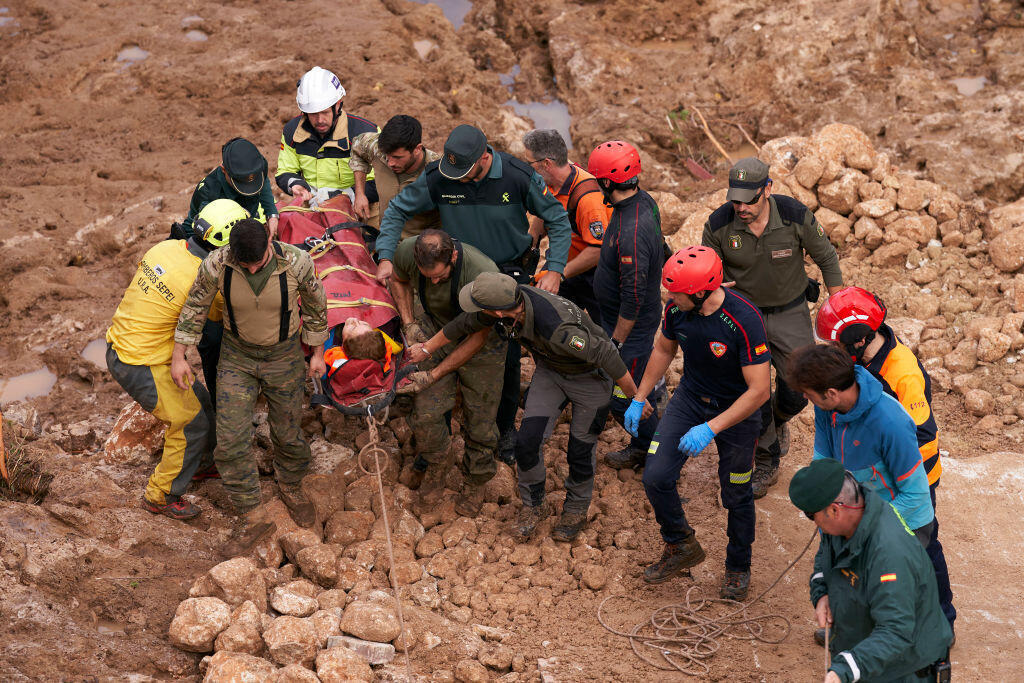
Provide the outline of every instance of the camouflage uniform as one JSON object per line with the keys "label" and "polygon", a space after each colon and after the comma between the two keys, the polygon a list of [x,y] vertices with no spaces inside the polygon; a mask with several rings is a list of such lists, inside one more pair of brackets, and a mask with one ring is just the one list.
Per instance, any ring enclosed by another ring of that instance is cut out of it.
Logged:
{"label": "camouflage uniform", "polygon": [[[257,397],[262,392],[267,400],[276,475],[280,484],[298,483],[306,472],[311,454],[300,428],[305,364],[301,341],[312,347],[323,344],[327,337],[326,297],[308,254],[292,246],[274,242],[273,272],[259,294],[252,291],[241,268],[225,247],[214,252],[202,264],[179,319],[174,340],[192,346],[200,339],[209,303],[219,290],[225,299],[225,325],[217,382],[217,446],[213,455],[224,484],[238,513],[244,513],[261,503],[258,470],[250,447],[253,435],[252,418]],[[282,316],[280,292],[286,290],[288,316]]]}

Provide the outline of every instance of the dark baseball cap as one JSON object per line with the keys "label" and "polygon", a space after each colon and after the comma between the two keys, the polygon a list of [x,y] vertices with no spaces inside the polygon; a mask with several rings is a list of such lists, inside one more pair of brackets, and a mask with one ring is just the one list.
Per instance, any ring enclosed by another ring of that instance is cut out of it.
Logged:
{"label": "dark baseball cap", "polygon": [[474,281],[464,286],[460,291],[459,302],[462,309],[467,312],[477,312],[483,310],[506,310],[514,308],[520,303],[521,297],[518,284],[512,277],[501,273],[493,272],[483,272]]}
{"label": "dark baseball cap", "polygon": [[730,170],[729,177],[729,189],[726,197],[727,201],[748,202],[754,199],[760,189],[765,186],[769,179],[769,166],[753,156],[739,160]]}
{"label": "dark baseball cap", "polygon": [[254,144],[247,140],[239,137],[228,141],[222,148],[222,161],[225,173],[231,185],[241,194],[249,196],[254,195],[260,192],[265,182],[267,163],[265,159]]}
{"label": "dark baseball cap", "polygon": [[829,458],[813,460],[811,464],[798,470],[792,478],[789,487],[789,497],[796,507],[808,515],[812,515],[825,508],[835,501],[842,489],[846,470],[840,461]]}
{"label": "dark baseball cap", "polygon": [[447,178],[457,180],[466,176],[487,149],[487,139],[483,132],[474,126],[463,124],[456,127],[450,134],[444,146],[444,153],[439,164],[439,171]]}

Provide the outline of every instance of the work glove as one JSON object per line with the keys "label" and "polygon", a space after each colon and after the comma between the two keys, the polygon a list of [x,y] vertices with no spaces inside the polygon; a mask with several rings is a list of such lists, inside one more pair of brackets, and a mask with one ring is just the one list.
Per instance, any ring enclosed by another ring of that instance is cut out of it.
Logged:
{"label": "work glove", "polygon": [[623,424],[626,431],[635,437],[638,436],[638,431],[639,423],[642,418],[642,413],[646,403],[645,401],[638,401],[634,399],[625,412]]}
{"label": "work glove", "polygon": [[414,321],[403,326],[403,331],[407,345],[411,346],[418,343],[425,343],[429,339],[420,326],[419,323]]}
{"label": "work glove", "polygon": [[432,385],[435,381],[430,371],[417,371],[412,373],[408,377],[408,381],[398,388],[396,393],[400,395],[407,395],[414,394]]}
{"label": "work glove", "polygon": [[679,440],[679,451],[690,456],[696,456],[708,446],[716,434],[712,431],[707,422],[693,427]]}

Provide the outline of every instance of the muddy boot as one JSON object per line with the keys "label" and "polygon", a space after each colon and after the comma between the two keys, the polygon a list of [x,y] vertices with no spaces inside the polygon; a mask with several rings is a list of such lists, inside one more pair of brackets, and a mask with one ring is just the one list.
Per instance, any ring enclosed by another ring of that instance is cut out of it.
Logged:
{"label": "muddy boot", "polygon": [[484,485],[473,485],[465,483],[455,505],[455,512],[461,516],[472,518],[476,517],[480,512],[483,503],[484,493]]}
{"label": "muddy boot", "polygon": [[510,429],[499,436],[497,451],[496,455],[498,460],[504,463],[514,470],[516,466],[515,451],[515,447],[517,432],[515,429]]}
{"label": "muddy boot", "polygon": [[740,572],[726,570],[720,591],[720,597],[723,599],[735,600],[741,602],[746,599],[748,594],[750,575],[749,571]]}
{"label": "muddy boot", "polygon": [[179,520],[188,520],[197,517],[201,511],[198,507],[186,500],[176,500],[172,501],[168,500],[162,504],[153,503],[143,496],[141,503],[142,508],[153,514],[164,515]]}
{"label": "muddy boot", "polygon": [[754,500],[759,499],[764,497],[771,486],[777,482],[779,477],[778,466],[766,466],[757,465],[751,478],[751,484]]}
{"label": "muddy boot", "polygon": [[587,514],[584,512],[575,512],[567,511],[563,509],[558,522],[553,529],[551,536],[555,541],[570,542],[574,540],[585,526],[587,521]]}
{"label": "muddy boot", "polygon": [[445,483],[450,466],[447,462],[442,464],[430,464],[425,471],[419,487],[419,499],[417,504],[422,511],[429,510],[439,503],[445,492]]}
{"label": "muddy boot", "polygon": [[288,509],[291,517],[301,528],[312,528],[317,522],[316,509],[306,496],[299,484],[287,484],[279,483],[281,498]]}
{"label": "muddy boot", "polygon": [[526,541],[531,537],[539,524],[546,519],[549,513],[546,505],[542,503],[541,505],[535,506],[523,505],[519,512],[518,517],[512,528],[511,532],[514,538],[519,541]]}
{"label": "muddy boot", "polygon": [[605,454],[604,461],[607,465],[617,470],[626,469],[632,469],[636,470],[644,466],[646,454],[646,450],[627,445],[625,448]]}
{"label": "muddy boot", "polygon": [[265,508],[261,505],[237,517],[232,533],[222,549],[222,555],[227,559],[246,554],[259,542],[276,531],[276,524],[268,519]]}
{"label": "muddy boot", "polygon": [[661,559],[646,568],[643,574],[644,582],[653,584],[663,582],[683,573],[688,569],[701,563],[707,556],[694,535],[692,534],[677,544],[666,544]]}
{"label": "muddy boot", "polygon": [[422,485],[426,471],[429,465],[420,455],[414,461],[411,470],[408,486],[409,490],[418,490]]}

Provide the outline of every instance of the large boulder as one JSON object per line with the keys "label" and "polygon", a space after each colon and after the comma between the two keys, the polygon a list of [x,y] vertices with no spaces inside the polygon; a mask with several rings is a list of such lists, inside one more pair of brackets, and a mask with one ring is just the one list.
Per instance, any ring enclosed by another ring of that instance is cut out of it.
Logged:
{"label": "large boulder", "polygon": [[313,664],[318,648],[318,638],[314,624],[310,620],[285,615],[275,619],[264,633],[263,637],[271,658],[280,665],[300,664],[309,667]]}
{"label": "large boulder", "polygon": [[214,648],[214,641],[219,634],[229,626],[231,618],[231,608],[222,600],[212,597],[188,598],[180,603],[171,622],[168,633],[171,643],[180,649],[193,652],[211,652]]}
{"label": "large boulder", "polygon": [[250,681],[267,681],[275,674],[276,668],[272,663],[264,659],[247,654],[225,651],[220,651],[210,657],[203,683],[238,683]]}
{"label": "large boulder", "polygon": [[401,628],[394,607],[370,601],[357,600],[346,607],[341,622],[340,627],[343,632],[365,640],[380,642],[389,642],[400,636]]}
{"label": "large boulder", "polygon": [[111,463],[136,465],[148,463],[151,457],[159,455],[162,451],[165,427],[158,419],[141,407],[138,403],[133,402],[124,407],[119,414],[104,445],[104,459]]}
{"label": "large boulder", "polygon": [[261,654],[264,648],[264,642],[258,629],[254,626],[233,623],[217,636],[214,643],[214,649],[218,652],[225,651],[257,655]]}
{"label": "large boulder", "polygon": [[334,647],[320,651],[316,658],[316,667],[317,675],[323,683],[341,683],[351,681],[362,681],[369,682],[374,680],[374,674],[366,660],[354,651],[344,647]]}
{"label": "large boulder", "polygon": [[1024,224],[1002,232],[993,238],[988,246],[988,253],[993,265],[1003,272],[1012,272],[1018,270],[1024,263]]}
{"label": "large boulder", "polygon": [[266,611],[267,603],[265,580],[259,569],[251,560],[245,557],[237,557],[216,565],[194,583],[189,597],[202,597],[206,596],[217,597],[233,607],[238,606],[250,600],[260,612]]}
{"label": "large boulder", "polygon": [[282,614],[298,617],[307,617],[314,613],[319,607],[315,596],[319,591],[309,580],[301,579],[275,587],[271,590],[269,602],[273,609]]}

